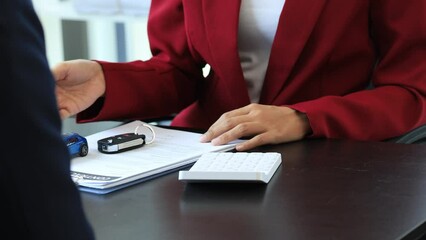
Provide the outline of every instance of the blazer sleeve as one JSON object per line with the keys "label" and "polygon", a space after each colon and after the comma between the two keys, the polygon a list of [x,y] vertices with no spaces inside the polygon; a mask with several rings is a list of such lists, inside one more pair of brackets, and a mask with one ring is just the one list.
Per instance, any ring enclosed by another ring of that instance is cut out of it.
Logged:
{"label": "blazer sleeve", "polygon": [[347,138],[363,140],[382,140],[400,135],[426,122],[426,2],[415,0],[402,1],[396,0],[376,0],[370,1],[371,37],[377,49],[378,61],[371,78],[374,87],[368,90],[356,92],[343,96],[327,96],[314,100],[291,105],[291,107],[307,114],[313,131],[313,137]]}
{"label": "blazer sleeve", "polygon": [[0,121],[2,128],[2,135],[0,139],[0,145],[3,153],[0,163],[0,180],[1,194],[0,205],[2,217],[7,220],[2,228],[2,239],[94,239],[93,232],[85,217],[78,191],[70,176],[70,157],[67,149],[61,137],[61,122],[58,112],[54,92],[55,84],[46,59],[42,29],[39,21],[35,13],[30,0],[1,1],[0,2],[0,69],[2,81],[0,100],[2,115]]}
{"label": "blazer sleeve", "polygon": [[118,63],[98,61],[102,66],[106,80],[106,89],[105,98],[101,99],[89,109],[77,115],[77,122],[86,122],[109,119],[142,119],[159,117],[177,113],[195,101],[197,97],[197,89],[204,78],[202,72],[205,62],[194,57],[189,47],[185,29],[185,22],[181,0],[158,0],[152,1],[148,21],[148,34],[152,56],[148,61],[135,61],[127,63]]}

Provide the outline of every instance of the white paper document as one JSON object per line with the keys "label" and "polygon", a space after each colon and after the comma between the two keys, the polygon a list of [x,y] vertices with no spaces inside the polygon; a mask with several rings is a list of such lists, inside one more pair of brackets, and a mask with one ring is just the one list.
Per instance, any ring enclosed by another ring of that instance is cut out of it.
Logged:
{"label": "white paper document", "polygon": [[[74,181],[82,191],[104,194],[120,189],[124,187],[162,175],[189,165],[195,162],[203,153],[212,152],[219,152],[233,149],[239,140],[226,145],[214,146],[210,143],[201,143],[199,140],[202,134],[152,126],[156,135],[155,141],[151,144],[145,145],[139,148],[119,153],[107,154],[99,152],[97,148],[97,141],[104,138],[125,133],[133,133],[137,126],[144,123],[140,121],[135,121],[104,131],[86,137],[89,147],[89,152],[87,156],[73,158],[71,164],[71,174]],[[146,136],[148,142],[150,136]]]}

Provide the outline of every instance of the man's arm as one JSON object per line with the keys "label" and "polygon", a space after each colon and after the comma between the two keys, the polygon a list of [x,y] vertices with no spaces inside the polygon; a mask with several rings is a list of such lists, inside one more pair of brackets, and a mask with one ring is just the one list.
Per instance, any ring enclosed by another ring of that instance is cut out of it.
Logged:
{"label": "man's arm", "polygon": [[7,224],[3,229],[2,237],[8,239],[13,236],[13,239],[93,239],[93,233],[84,215],[79,194],[70,177],[70,158],[67,150],[61,138],[61,123],[54,94],[54,82],[46,59],[43,35],[41,26],[30,0],[0,1],[0,72],[2,80],[2,92],[0,99],[2,115],[1,119],[2,135],[0,139],[0,145],[4,155],[0,162],[0,185],[2,189],[2,196],[0,203],[3,218],[7,219]]}

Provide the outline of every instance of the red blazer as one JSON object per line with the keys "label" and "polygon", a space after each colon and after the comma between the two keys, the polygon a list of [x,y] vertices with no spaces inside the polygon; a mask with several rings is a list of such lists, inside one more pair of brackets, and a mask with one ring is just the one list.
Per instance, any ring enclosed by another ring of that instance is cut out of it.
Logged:
{"label": "red blazer", "polygon": [[[346,138],[362,140],[381,140],[399,135],[426,122],[426,1],[408,0],[287,0],[280,18],[260,99],[260,104],[285,105],[307,114],[315,137]],[[240,0],[156,0],[152,2],[149,18],[148,31],[153,58],[147,61],[138,61],[127,63],[114,63],[102,62],[107,84],[105,97],[76,117],[79,122],[113,119],[145,119],[178,113],[172,124],[178,126],[206,129],[223,113],[250,104],[249,98],[242,72],[237,47],[237,34]],[[212,67],[210,73],[205,79],[201,72],[206,63]],[[365,90],[371,81],[375,89]]]}

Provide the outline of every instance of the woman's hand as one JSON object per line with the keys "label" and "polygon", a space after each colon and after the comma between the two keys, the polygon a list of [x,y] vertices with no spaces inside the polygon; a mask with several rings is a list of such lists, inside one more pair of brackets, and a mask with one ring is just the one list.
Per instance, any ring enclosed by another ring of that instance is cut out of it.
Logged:
{"label": "woman's hand", "polygon": [[105,81],[102,69],[98,62],[87,60],[72,60],[63,62],[55,66],[52,70],[56,83],[56,96],[61,118],[64,119],[76,114],[86,109],[90,106],[100,97],[104,95],[105,91]]}
{"label": "woman's hand", "polygon": [[255,104],[250,105],[225,113],[215,122],[201,138],[202,143],[211,141],[213,145],[221,145],[243,137],[252,137],[244,143],[237,144],[236,149],[239,151],[244,151],[261,145],[270,144],[274,144],[299,140],[303,138],[311,132],[309,122],[305,114],[287,107]]}

